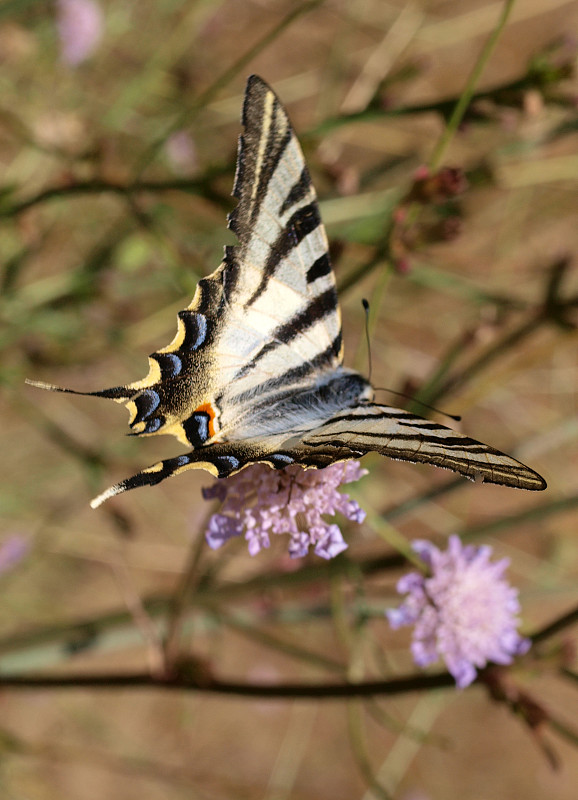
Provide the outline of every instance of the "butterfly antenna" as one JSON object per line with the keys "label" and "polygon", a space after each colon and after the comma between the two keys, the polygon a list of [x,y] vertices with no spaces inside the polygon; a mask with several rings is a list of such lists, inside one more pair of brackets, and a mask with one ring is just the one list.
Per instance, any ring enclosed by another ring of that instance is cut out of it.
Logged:
{"label": "butterfly antenna", "polygon": [[[375,387],[375,391],[386,391],[390,393],[418,403],[423,407],[447,417],[457,422],[461,421],[461,416],[450,414],[412,397],[408,394],[382,387]],[[365,314],[365,332],[368,354],[368,379],[371,383],[372,366],[371,347],[369,328],[369,312],[370,308],[368,299],[363,298],[362,303]]]}
{"label": "butterfly antenna", "polygon": [[372,368],[371,346],[369,330],[369,312],[370,308],[369,303],[367,299],[363,298],[362,303],[364,309],[365,317],[365,334],[367,346],[368,358],[368,381],[371,382]]}
{"label": "butterfly antenna", "polygon": [[406,393],[397,391],[384,387],[374,387],[375,391],[385,391],[389,393],[412,401],[413,402],[417,403],[423,407],[447,417],[457,422],[461,421],[462,417],[459,415],[454,415],[428,404]]}

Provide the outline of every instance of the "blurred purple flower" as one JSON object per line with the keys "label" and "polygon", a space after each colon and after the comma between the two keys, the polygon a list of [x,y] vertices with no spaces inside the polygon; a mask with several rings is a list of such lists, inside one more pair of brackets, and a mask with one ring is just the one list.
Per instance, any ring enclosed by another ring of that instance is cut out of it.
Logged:
{"label": "blurred purple flower", "polygon": [[70,66],[76,66],[91,56],[97,47],[102,37],[104,23],[102,10],[96,0],[57,0],[57,25],[61,49],[61,57],[64,63]]}
{"label": "blurred purple flower", "polygon": [[508,584],[503,575],[509,564],[508,558],[491,563],[492,547],[464,546],[458,536],[450,536],[448,549],[443,552],[430,542],[420,540],[412,543],[412,547],[429,567],[430,577],[413,571],[401,578],[397,586],[398,593],[408,595],[399,608],[385,612],[393,629],[406,625],[415,625],[411,649],[415,663],[419,666],[427,666],[442,657],[460,689],[468,686],[476,677],[476,670],[491,662],[510,665],[514,656],[528,652],[531,643],[517,633],[519,611],[518,592]]}
{"label": "blurred purple flower", "polygon": [[193,173],[197,167],[197,156],[195,144],[189,133],[183,130],[178,130],[171,135],[167,140],[165,144],[165,152],[173,170],[178,173]]}
{"label": "blurred purple flower", "polygon": [[217,480],[212,486],[203,490],[204,499],[218,498],[223,504],[220,512],[211,517],[206,533],[207,542],[211,548],[217,549],[229,539],[244,532],[250,555],[256,555],[261,549],[270,547],[270,534],[286,534],[290,536],[289,553],[292,558],[304,557],[312,545],[317,556],[330,559],[347,548],[338,526],[322,520],[322,515],[333,515],[338,511],[351,520],[361,523],[366,515],[355,501],[337,491],[340,485],[358,480],[366,473],[355,460],[332,465],[323,469],[304,469],[296,464],[276,471],[265,464],[255,464],[226,479]]}
{"label": "blurred purple flower", "polygon": [[14,534],[3,541],[0,545],[0,573],[6,572],[10,570],[20,562],[27,554],[30,548],[30,544],[28,539],[22,535]]}

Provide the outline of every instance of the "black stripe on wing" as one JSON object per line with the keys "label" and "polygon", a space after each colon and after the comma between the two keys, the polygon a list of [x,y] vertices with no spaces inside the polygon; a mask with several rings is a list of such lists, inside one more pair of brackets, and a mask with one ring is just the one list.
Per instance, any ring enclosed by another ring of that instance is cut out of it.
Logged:
{"label": "black stripe on wing", "polygon": [[323,277],[331,273],[332,269],[330,258],[328,253],[326,253],[321,256],[311,265],[307,271],[306,276],[307,283],[312,283],[321,277]]}
{"label": "black stripe on wing", "polygon": [[318,295],[302,310],[285,323],[276,328],[273,334],[273,338],[284,344],[288,344],[303,332],[311,328],[319,321],[327,316],[336,312],[337,306],[337,293],[334,287],[331,287],[324,292]]}
{"label": "black stripe on wing", "polygon": [[263,273],[259,284],[245,305],[251,306],[265,291],[270,280],[283,260],[288,256],[291,251],[298,247],[305,237],[314,231],[322,224],[317,203],[313,202],[298,209],[290,218],[272,246],[268,257],[263,269]]}
{"label": "black stripe on wing", "polygon": [[[290,369],[277,376],[259,384],[259,394],[263,395],[283,387],[289,387],[288,391],[294,393],[294,385],[334,364],[335,360],[340,357],[342,349],[342,335],[340,331],[332,342],[325,349],[312,359],[304,362],[298,366]],[[227,398],[229,403],[242,405],[255,398],[255,388],[246,391]],[[222,394],[216,399],[217,405],[222,401]],[[252,361],[248,366],[248,372],[252,367]]]}
{"label": "black stripe on wing", "polygon": [[306,197],[311,190],[311,180],[307,166],[304,165],[299,178],[290,190],[287,196],[280,207],[278,213],[280,216],[284,215],[287,211]]}
{"label": "black stripe on wing", "polygon": [[[287,322],[277,327],[271,334],[271,340],[266,343],[253,358],[236,373],[235,380],[243,377],[254,369],[263,358],[281,346],[287,346],[302,333],[308,330],[325,317],[336,312],[337,306],[337,294],[335,288],[332,287],[316,297],[301,311],[296,314]],[[341,332],[335,340],[326,350],[321,353],[321,364],[315,359],[305,362],[304,366],[315,364],[319,367],[326,362],[325,355],[330,357],[331,364],[339,353],[341,346]]]}

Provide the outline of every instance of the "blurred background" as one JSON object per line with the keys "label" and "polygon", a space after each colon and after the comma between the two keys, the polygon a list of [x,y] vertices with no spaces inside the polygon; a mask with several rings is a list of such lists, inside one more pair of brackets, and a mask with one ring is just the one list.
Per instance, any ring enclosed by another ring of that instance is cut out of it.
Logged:
{"label": "blurred background", "polygon": [[[167,345],[176,330],[176,312],[190,303],[198,279],[216,269],[233,234],[226,230],[246,76],[256,72],[273,86],[290,112],[317,187],[341,293],[347,365],[368,372],[361,298],[369,297],[373,384],[412,394],[462,418],[461,431],[519,457],[546,477],[550,488],[540,495],[457,481],[446,471],[366,457],[368,472],[354,495],[370,513],[368,523],[343,528],[350,546],[336,570],[314,557],[291,563],[281,540],[252,560],[240,541],[199,557],[204,589],[195,595],[186,618],[185,647],[218,677],[259,683],[340,680],[326,654],[362,680],[412,672],[407,631],[391,634],[382,610],[396,603],[395,584],[402,569],[381,569],[379,560],[393,552],[391,530],[440,542],[457,531],[511,559],[510,580],[520,588],[525,632],[534,631],[576,607],[578,599],[577,243],[578,161],[577,3],[566,0],[466,0],[289,2],[285,0],[6,0],[0,7],[0,303],[2,452],[0,492],[1,674],[115,672],[146,669],[187,562],[213,507],[200,497],[211,476],[193,471],[153,488],[127,493],[92,512],[88,501],[112,483],[184,448],[171,438],[127,438],[126,411],[102,400],[47,393],[24,384],[25,377],[88,391],[136,381],[147,373],[146,354]],[[536,662],[530,661],[511,676],[557,724],[527,725],[478,686],[375,700],[365,706],[362,753],[349,706],[341,701],[264,701],[155,690],[4,690],[0,696],[0,796],[12,800],[206,798],[371,798],[364,763],[399,800],[575,798],[578,759],[569,729],[578,717],[573,630],[565,628]],[[492,35],[497,39],[473,88],[472,102],[456,130],[445,127]],[[444,166],[443,180],[427,177]]]}

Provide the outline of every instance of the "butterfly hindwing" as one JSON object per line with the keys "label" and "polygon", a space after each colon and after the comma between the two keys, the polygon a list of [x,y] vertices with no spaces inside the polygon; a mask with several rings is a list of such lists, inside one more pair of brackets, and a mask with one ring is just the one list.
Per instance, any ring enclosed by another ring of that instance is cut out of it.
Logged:
{"label": "butterfly hindwing", "polygon": [[356,453],[377,452],[391,458],[417,463],[425,463],[449,469],[471,479],[480,479],[485,482],[532,490],[546,489],[546,483],[537,473],[515,459],[487,445],[439,424],[412,414],[405,410],[369,403],[357,407],[344,410],[303,436],[303,445],[309,449],[334,447],[336,453],[345,453],[349,449]]}
{"label": "butterfly hindwing", "polygon": [[451,470],[473,480],[531,490],[546,489],[546,483],[540,475],[512,457],[456,431],[397,408],[370,403],[364,403],[339,412],[314,429],[302,430],[298,429],[241,441],[232,446],[228,443],[210,445],[201,450],[161,462],[107,491],[93,502],[94,507],[111,495],[139,486],[156,484],[167,477],[191,469],[205,468],[216,477],[226,477],[253,463],[266,463],[277,469],[293,464],[309,467],[322,468],[336,462],[360,457],[369,452],[376,452],[394,459],[429,464]]}

